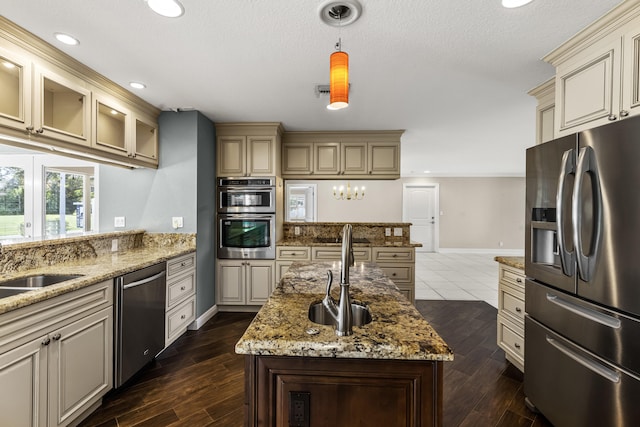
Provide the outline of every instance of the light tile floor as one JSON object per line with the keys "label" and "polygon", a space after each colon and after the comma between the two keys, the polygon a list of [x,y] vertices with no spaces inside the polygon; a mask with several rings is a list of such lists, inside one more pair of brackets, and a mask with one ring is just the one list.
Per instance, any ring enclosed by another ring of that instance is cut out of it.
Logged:
{"label": "light tile floor", "polygon": [[497,308],[498,302],[498,263],[493,259],[497,254],[442,253],[425,253],[416,252],[415,293],[416,300],[482,300]]}

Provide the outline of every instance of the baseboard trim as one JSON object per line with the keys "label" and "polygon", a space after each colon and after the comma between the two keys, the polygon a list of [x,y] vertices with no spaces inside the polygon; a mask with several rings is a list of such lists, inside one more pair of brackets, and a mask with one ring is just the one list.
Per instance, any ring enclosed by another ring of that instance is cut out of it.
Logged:
{"label": "baseboard trim", "polygon": [[214,305],[199,317],[186,328],[189,330],[197,330],[201,328],[205,323],[216,315],[219,311],[218,305]]}
{"label": "baseboard trim", "polygon": [[524,249],[498,249],[466,248],[440,248],[436,251],[444,254],[451,253],[474,254],[490,254],[498,256],[524,256]]}

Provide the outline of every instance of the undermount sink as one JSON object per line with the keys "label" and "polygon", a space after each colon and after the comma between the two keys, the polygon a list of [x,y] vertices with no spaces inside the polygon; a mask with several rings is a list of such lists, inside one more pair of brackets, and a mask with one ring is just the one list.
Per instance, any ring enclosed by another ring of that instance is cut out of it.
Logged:
{"label": "undermount sink", "polygon": [[[310,305],[308,315],[308,317],[312,322],[324,325],[333,325],[335,322],[321,301]],[[372,318],[371,314],[367,306],[358,302],[352,302],[351,306],[352,318],[352,326],[362,326],[371,322]]]}
{"label": "undermount sink", "polygon": [[3,282],[0,282],[0,289],[4,289],[27,290],[44,287],[81,277],[83,275],[67,275],[46,274],[42,275],[35,275],[18,278]]}

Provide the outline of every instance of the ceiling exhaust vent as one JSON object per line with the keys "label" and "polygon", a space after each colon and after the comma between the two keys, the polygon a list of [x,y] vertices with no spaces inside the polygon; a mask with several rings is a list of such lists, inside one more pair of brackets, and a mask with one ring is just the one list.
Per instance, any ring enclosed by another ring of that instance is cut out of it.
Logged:
{"label": "ceiling exhaust vent", "polygon": [[[330,86],[329,84],[325,84],[323,85],[316,85],[315,87],[315,91],[316,97],[320,97],[320,95],[329,95],[330,93]],[[350,94],[351,85],[349,82],[349,92]]]}

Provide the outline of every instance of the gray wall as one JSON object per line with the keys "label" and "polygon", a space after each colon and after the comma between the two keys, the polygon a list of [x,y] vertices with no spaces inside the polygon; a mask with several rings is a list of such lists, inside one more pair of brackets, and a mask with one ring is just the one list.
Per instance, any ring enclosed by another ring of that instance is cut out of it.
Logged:
{"label": "gray wall", "polygon": [[[114,216],[126,216],[126,229],[143,229],[149,232],[168,232],[197,233],[197,316],[201,315],[215,304],[214,270],[215,228],[215,200],[214,196],[215,176],[215,128],[212,122],[197,111],[183,112],[162,112],[159,118],[159,168],[130,170],[103,165],[99,166],[100,216],[100,232],[114,231]],[[183,217],[184,228],[173,230],[171,220],[175,215]]]}

